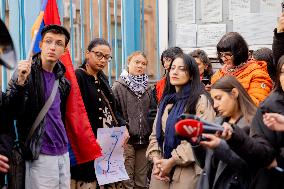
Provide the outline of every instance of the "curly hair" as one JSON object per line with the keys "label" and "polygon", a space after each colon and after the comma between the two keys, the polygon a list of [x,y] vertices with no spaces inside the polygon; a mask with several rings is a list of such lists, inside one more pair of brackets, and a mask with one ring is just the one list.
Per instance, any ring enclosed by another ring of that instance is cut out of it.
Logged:
{"label": "curly hair", "polygon": [[183,54],[183,50],[179,47],[171,47],[167,49],[162,52],[161,57],[161,62],[164,67],[163,57],[164,58],[166,57],[171,58],[172,61],[177,55],[182,54]]}

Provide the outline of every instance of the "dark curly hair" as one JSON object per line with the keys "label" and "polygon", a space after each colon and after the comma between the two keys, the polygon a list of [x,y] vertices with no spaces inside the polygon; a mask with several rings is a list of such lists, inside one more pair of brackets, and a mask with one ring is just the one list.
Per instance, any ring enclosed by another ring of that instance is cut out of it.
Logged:
{"label": "dark curly hair", "polygon": [[183,50],[179,47],[171,47],[167,49],[162,52],[161,57],[161,62],[164,67],[163,57],[164,58],[166,57],[171,58],[172,61],[177,55],[182,54],[183,54]]}
{"label": "dark curly hair", "polygon": [[275,81],[275,77],[276,67],[274,64],[273,57],[273,51],[271,49],[267,48],[261,48],[257,50],[252,53],[252,57],[256,60],[261,61],[265,61],[267,64],[267,69],[271,79],[274,81]]}

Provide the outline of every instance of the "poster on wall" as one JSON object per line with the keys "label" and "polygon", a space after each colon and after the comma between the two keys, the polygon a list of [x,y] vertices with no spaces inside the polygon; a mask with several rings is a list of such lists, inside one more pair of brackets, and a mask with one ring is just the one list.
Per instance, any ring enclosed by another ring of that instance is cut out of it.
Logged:
{"label": "poster on wall", "polygon": [[177,0],[176,3],[176,23],[180,23],[189,24],[195,23],[195,0]]}
{"label": "poster on wall", "polygon": [[229,20],[232,20],[233,19],[233,15],[236,13],[249,13],[250,11],[250,0],[229,0]]}
{"label": "poster on wall", "polygon": [[277,21],[277,17],[272,13],[247,13],[243,14],[236,14],[234,15],[233,24],[233,31],[238,32],[242,35],[249,45],[270,44],[272,44],[273,36],[273,31],[276,25]]}
{"label": "poster on wall", "polygon": [[205,25],[198,25],[197,34],[197,46],[199,47],[212,46],[216,46],[219,41],[224,34],[226,33],[226,24],[207,24]]}
{"label": "poster on wall", "polygon": [[197,25],[195,24],[177,24],[176,31],[176,46],[183,48],[194,47],[196,46],[196,35]]}
{"label": "poster on wall", "polygon": [[273,13],[277,16],[281,14],[282,7],[281,9],[281,2],[284,0],[260,0],[260,12],[263,13]]}
{"label": "poster on wall", "polygon": [[222,20],[222,0],[213,0],[215,1],[209,0],[201,0],[201,18],[203,23],[214,22],[221,22]]}

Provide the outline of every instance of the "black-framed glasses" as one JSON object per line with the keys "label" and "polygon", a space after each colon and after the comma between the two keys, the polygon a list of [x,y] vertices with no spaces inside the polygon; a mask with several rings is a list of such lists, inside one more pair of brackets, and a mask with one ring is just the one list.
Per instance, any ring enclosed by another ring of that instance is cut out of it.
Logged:
{"label": "black-framed glasses", "polygon": [[102,60],[103,56],[109,63],[112,59],[112,56],[110,55],[105,55],[101,52],[97,51],[90,51],[93,52],[95,54],[98,59],[98,60]]}
{"label": "black-framed glasses", "polygon": [[220,58],[225,57],[225,58],[233,56],[232,55],[232,53],[230,52],[218,52],[218,57]]}

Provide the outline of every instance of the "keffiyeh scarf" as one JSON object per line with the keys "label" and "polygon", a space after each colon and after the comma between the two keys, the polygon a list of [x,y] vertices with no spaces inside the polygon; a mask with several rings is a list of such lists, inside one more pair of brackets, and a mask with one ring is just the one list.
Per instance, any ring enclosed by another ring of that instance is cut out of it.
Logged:
{"label": "keffiyeh scarf", "polygon": [[147,88],[148,84],[148,75],[144,74],[143,75],[135,76],[130,74],[125,70],[124,69],[120,76],[125,82],[129,88],[132,92],[139,97],[141,97],[145,92]]}

